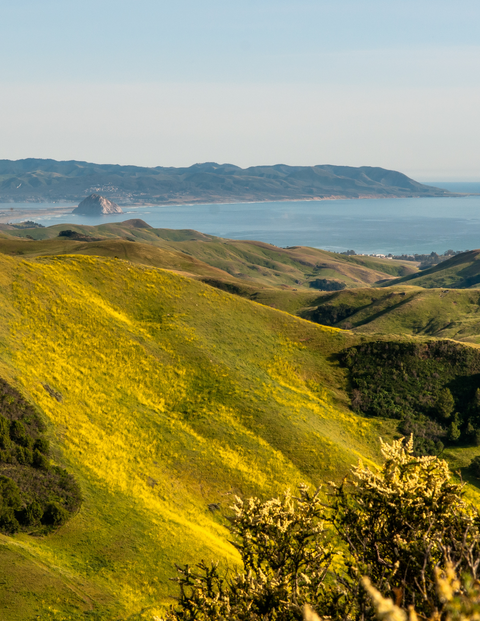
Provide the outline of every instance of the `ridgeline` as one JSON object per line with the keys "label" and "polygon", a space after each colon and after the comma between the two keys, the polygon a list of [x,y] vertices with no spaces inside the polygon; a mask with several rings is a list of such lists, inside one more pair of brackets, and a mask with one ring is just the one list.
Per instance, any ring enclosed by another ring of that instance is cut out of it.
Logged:
{"label": "ridgeline", "polygon": [[98,193],[120,204],[171,204],[272,201],[283,200],[309,200],[333,198],[384,198],[389,197],[450,196],[450,192],[416,182],[402,173],[377,167],[356,167],[326,165],[314,166],[293,166],[281,165],[252,167],[245,169],[229,164],[203,163],[184,168],[162,167],[149,168],[132,166],[102,165],[78,161],[61,161],[37,159],[16,160],[0,160],[0,202],[47,202],[65,200],[76,201],[93,193]]}

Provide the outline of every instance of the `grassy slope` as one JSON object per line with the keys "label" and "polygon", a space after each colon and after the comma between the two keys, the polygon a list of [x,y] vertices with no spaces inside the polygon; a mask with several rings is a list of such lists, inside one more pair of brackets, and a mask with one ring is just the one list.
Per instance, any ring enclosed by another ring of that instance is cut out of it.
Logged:
{"label": "grassy slope", "polygon": [[331,325],[339,327],[347,326],[357,332],[364,334],[421,335],[443,338],[450,338],[460,341],[480,344],[480,292],[476,290],[423,289],[418,287],[399,286],[383,289],[364,288],[353,291],[347,290],[330,294],[324,294],[318,297],[314,305],[298,311],[301,316],[322,323],[326,317],[330,317],[332,309],[344,309],[347,316]]}
{"label": "grassy slope", "polygon": [[225,272],[196,259],[184,253],[170,249],[162,248],[149,244],[133,242],[127,240],[109,239],[92,242],[76,241],[58,237],[39,241],[28,241],[12,239],[0,239],[0,252],[12,256],[34,257],[45,256],[53,256],[67,254],[76,254],[124,259],[136,263],[153,267],[158,267],[205,278],[231,279],[230,275]]}
{"label": "grassy slope", "polygon": [[[141,221],[132,220],[124,223],[99,225],[94,227],[62,224],[45,228],[9,230],[5,232],[20,239],[28,235],[39,240],[56,238],[61,230],[68,228],[83,234],[112,240],[110,248],[113,253],[113,239],[129,238],[169,250],[178,251],[225,272],[235,279],[260,286],[300,288],[309,287],[308,281],[320,278],[333,279],[343,282],[349,287],[370,285],[380,280],[391,279],[415,272],[417,268],[410,263],[386,260],[370,257],[350,257],[317,249],[304,247],[280,248],[262,242],[226,240],[189,230],[179,231],[138,226]],[[29,254],[34,246],[25,241],[16,247],[17,251]],[[138,256],[134,258],[127,256],[128,260],[137,260]]]}
{"label": "grassy slope", "polygon": [[[53,535],[39,539],[23,535],[0,539],[0,582],[7,586],[0,597],[0,619],[10,620],[84,618],[84,613],[97,611],[102,621],[145,611],[142,618],[151,618],[156,608],[175,588],[168,580],[174,564],[214,557],[235,564],[237,556],[227,539],[223,516],[234,493],[267,497],[301,481],[313,482],[340,477],[360,454],[369,460],[378,458],[377,436],[388,435],[392,423],[362,419],[346,408],[345,375],[330,359],[332,353],[355,341],[353,334],[321,327],[171,273],[118,260],[78,256],[26,260],[0,255],[0,372],[35,402],[47,418],[57,459],[78,477],[86,500],[79,514]],[[47,383],[64,395],[63,404],[51,398],[40,382]],[[219,503],[221,511],[208,510],[211,503]]]}
{"label": "grassy slope", "polygon": [[480,286],[480,250],[474,250],[458,255],[427,270],[406,276],[387,284],[407,284],[427,288],[457,288],[461,289],[470,288],[476,288]]}

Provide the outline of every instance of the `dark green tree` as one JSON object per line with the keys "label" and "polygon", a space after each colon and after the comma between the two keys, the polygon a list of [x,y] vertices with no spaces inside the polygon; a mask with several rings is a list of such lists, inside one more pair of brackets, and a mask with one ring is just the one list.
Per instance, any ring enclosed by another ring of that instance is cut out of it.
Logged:
{"label": "dark green tree", "polygon": [[44,455],[48,456],[49,454],[50,449],[48,440],[42,437],[35,440],[34,446],[34,450],[37,450]]}
{"label": "dark green tree", "polygon": [[451,392],[448,388],[444,388],[439,394],[436,403],[436,409],[438,414],[441,419],[448,419],[451,415],[455,406],[455,402],[453,396]]}
{"label": "dark green tree", "polygon": [[39,524],[43,514],[42,508],[38,502],[34,501],[24,507],[19,513],[18,519],[21,524],[27,526],[31,526]]}
{"label": "dark green tree", "polygon": [[472,411],[477,414],[480,414],[480,388],[477,388],[476,390],[470,406]]}
{"label": "dark green tree", "polygon": [[50,526],[60,526],[66,522],[70,516],[67,510],[62,507],[62,506],[55,502],[49,502],[46,506],[41,520],[43,524]]}
{"label": "dark green tree", "polygon": [[25,426],[22,422],[18,420],[13,420],[10,425],[10,436],[13,442],[14,442],[18,445],[25,447],[29,447],[31,440],[26,432]]}
{"label": "dark green tree", "polygon": [[452,421],[449,426],[448,431],[447,437],[450,442],[456,442],[460,439],[461,433],[461,431],[458,425],[455,421]]}
{"label": "dark green tree", "polygon": [[10,432],[10,425],[8,420],[0,414],[0,449],[9,449],[11,445]]}
{"label": "dark green tree", "polygon": [[36,468],[44,470],[48,470],[49,466],[49,462],[47,458],[44,454],[37,449],[36,448],[33,452],[32,461],[32,465]]}
{"label": "dark green tree", "polygon": [[20,490],[13,480],[4,476],[0,476],[0,529],[5,532],[10,533],[16,532],[19,528],[19,523],[16,516],[16,512],[21,508],[21,501]]}
{"label": "dark green tree", "polygon": [[469,472],[474,476],[478,478],[480,478],[480,456],[476,456],[476,457],[472,459],[468,467]]}

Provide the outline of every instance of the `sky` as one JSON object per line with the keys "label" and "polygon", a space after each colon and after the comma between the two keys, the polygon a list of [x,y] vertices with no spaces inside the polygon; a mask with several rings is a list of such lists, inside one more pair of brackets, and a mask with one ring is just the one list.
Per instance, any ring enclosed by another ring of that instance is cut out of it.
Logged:
{"label": "sky", "polygon": [[476,0],[235,0],[41,0],[0,0],[0,159],[47,158],[149,166],[185,166],[210,161],[246,166],[271,164],[377,166],[399,170],[421,181],[480,181],[480,2]]}

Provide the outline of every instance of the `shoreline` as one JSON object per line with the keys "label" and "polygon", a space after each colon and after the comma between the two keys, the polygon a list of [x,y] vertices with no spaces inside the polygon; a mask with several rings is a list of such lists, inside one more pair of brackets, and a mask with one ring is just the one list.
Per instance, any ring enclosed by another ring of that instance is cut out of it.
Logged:
{"label": "shoreline", "polygon": [[[247,199],[238,198],[230,199],[218,198],[220,199],[191,198],[168,200],[157,202],[152,202],[151,200],[128,202],[123,202],[121,198],[111,195],[110,197],[104,196],[109,200],[113,200],[119,205],[123,207],[162,206],[202,205],[221,204],[246,204],[261,203],[284,202],[320,202],[332,200],[362,200],[401,199],[424,198],[448,198],[459,197],[480,196],[480,193],[452,192],[445,194],[391,194],[387,195],[369,194],[363,194],[356,196],[337,194],[333,194],[329,196],[301,197],[261,198],[255,199],[251,198]],[[3,201],[0,195],[0,205],[15,205],[19,204],[28,205],[41,205],[45,204],[52,205],[57,204],[66,208],[65,204],[71,204],[72,208],[78,207],[79,202],[66,199],[53,201],[43,200],[33,200]]]}
{"label": "shoreline", "polygon": [[[473,196],[480,196],[480,194],[472,193],[452,193],[446,196],[428,195],[414,195],[410,196],[398,195],[383,196],[373,195],[363,195],[356,197],[337,195],[326,197],[302,198],[289,198],[261,200],[221,200],[206,202],[200,199],[192,201],[192,200],[156,203],[150,202],[118,203],[121,207],[128,208],[153,207],[198,206],[245,204],[263,204],[289,202],[319,202],[343,200],[370,200],[393,199],[398,200],[416,198],[457,198]],[[61,205],[62,201],[58,201],[59,207],[52,207],[55,203],[35,201],[20,201],[14,202],[0,203],[0,205],[24,205],[22,208],[11,207],[7,208],[0,208],[0,224],[8,224],[13,216],[18,223],[21,219],[32,219],[41,212],[42,217],[59,215],[72,213],[77,204],[72,202],[69,206]],[[44,211],[40,205],[49,205]],[[24,206],[32,204],[32,208]]]}

